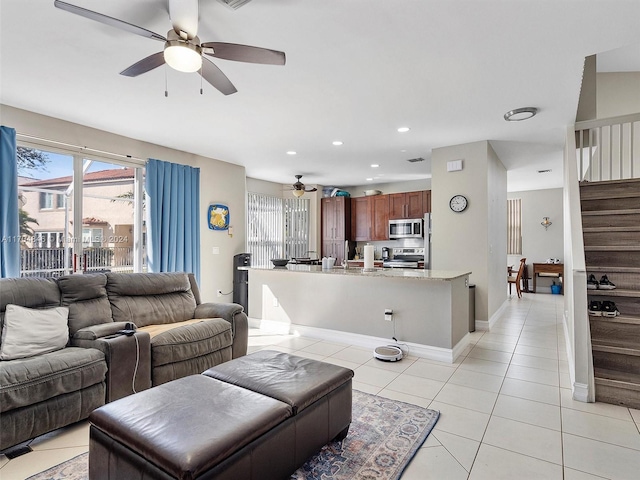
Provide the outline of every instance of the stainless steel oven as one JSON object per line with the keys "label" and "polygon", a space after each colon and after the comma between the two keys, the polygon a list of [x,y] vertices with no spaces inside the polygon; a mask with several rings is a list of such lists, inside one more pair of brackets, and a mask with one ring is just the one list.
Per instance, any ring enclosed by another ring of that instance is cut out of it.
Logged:
{"label": "stainless steel oven", "polygon": [[389,239],[415,238],[422,238],[424,234],[424,221],[423,217],[418,219],[397,219],[389,220]]}

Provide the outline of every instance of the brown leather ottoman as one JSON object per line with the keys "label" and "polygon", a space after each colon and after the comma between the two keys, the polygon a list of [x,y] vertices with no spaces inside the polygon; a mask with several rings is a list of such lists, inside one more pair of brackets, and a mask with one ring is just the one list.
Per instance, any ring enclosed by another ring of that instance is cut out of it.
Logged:
{"label": "brown leather ottoman", "polygon": [[[89,473],[91,479],[207,479],[254,480],[287,478],[313,454],[335,437],[346,435],[351,418],[351,370],[333,365],[275,352],[259,352],[221,364],[200,375],[185,377],[116,401],[99,408],[91,414]],[[212,377],[224,377],[224,381]]]}
{"label": "brown leather ottoman", "polygon": [[271,397],[289,405],[296,417],[295,425],[296,431],[295,457],[296,465],[300,466],[323,446],[335,438],[341,439],[346,437],[351,420],[352,402],[352,370],[327,363],[275,351],[264,350],[212,367],[202,374]]}

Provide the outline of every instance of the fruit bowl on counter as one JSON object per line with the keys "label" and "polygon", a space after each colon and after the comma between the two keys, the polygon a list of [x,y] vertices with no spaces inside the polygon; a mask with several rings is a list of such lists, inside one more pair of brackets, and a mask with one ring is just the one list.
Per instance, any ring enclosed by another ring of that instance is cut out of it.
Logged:
{"label": "fruit bowl on counter", "polygon": [[287,259],[271,259],[271,261],[275,267],[285,267],[289,262],[289,260]]}

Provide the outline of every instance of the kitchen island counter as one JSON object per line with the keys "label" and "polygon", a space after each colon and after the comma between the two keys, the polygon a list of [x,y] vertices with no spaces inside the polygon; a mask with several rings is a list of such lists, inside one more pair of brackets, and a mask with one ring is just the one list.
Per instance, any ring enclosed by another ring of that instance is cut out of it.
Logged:
{"label": "kitchen island counter", "polygon": [[[452,363],[468,344],[469,306],[468,272],[413,269],[388,269],[376,268],[368,272],[360,268],[336,268],[325,270],[320,266],[289,265],[285,267],[249,267],[249,309],[253,321],[285,333],[298,334],[330,341],[370,348],[392,343],[393,336],[409,348],[411,355]],[[387,321],[385,315],[388,310],[392,311],[392,321]]]}
{"label": "kitchen island counter", "polygon": [[431,280],[443,280],[447,281],[470,275],[471,272],[457,271],[433,270],[398,268],[375,268],[372,270],[366,270],[362,268],[349,268],[335,267],[331,269],[324,269],[320,266],[302,265],[298,265],[292,264],[285,267],[247,267],[248,270],[272,271],[281,273],[292,272],[315,273],[315,274],[349,276],[366,276],[392,278],[401,278]]}

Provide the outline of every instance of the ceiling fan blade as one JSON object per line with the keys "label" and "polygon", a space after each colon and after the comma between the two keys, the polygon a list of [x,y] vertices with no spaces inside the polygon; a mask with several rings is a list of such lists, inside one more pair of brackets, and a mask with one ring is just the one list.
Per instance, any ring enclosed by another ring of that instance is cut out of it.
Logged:
{"label": "ceiling fan blade", "polygon": [[224,73],[212,62],[206,58],[203,57],[203,61],[201,71],[205,80],[225,95],[229,95],[237,92],[237,90]]}
{"label": "ceiling fan blade", "polygon": [[137,62],[121,72],[119,74],[130,77],[135,77],[154,69],[164,64],[165,63],[164,56],[164,52],[162,51],[151,55]]}
{"label": "ceiling fan blade", "polygon": [[77,6],[59,0],[55,0],[54,3],[55,7],[98,22],[145,37],[164,42],[167,41],[165,37],[143,28],[115,18],[105,15]]}
{"label": "ceiling fan blade", "polygon": [[193,39],[197,34],[198,30],[199,8],[199,0],[169,0],[169,14],[174,30],[179,34],[181,30],[187,34],[188,39]]}
{"label": "ceiling fan blade", "polygon": [[[264,48],[245,45],[220,42],[207,42],[200,45],[204,48],[202,52],[217,58],[242,62],[262,64],[283,65],[286,63],[286,57],[284,52]],[[212,54],[206,49],[213,49]]]}
{"label": "ceiling fan blade", "polygon": [[306,192],[312,192],[317,191],[317,187],[316,189],[315,187],[310,189],[306,188],[303,190]]}

